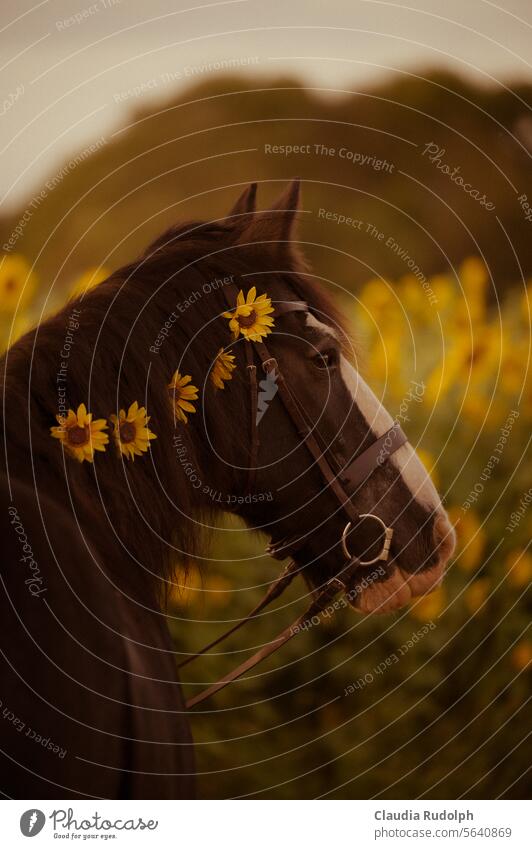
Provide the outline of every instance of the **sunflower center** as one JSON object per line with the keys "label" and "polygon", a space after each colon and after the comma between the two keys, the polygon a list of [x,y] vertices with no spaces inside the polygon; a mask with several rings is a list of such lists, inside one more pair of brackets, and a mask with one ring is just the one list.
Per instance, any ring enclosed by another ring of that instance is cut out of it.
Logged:
{"label": "sunflower center", "polygon": [[75,445],[81,445],[89,441],[89,426],[82,427],[76,425],[67,429],[67,439],[70,444]]}
{"label": "sunflower center", "polygon": [[255,322],[257,318],[257,313],[253,308],[248,316],[239,315],[237,318],[240,327],[247,328],[251,327]]}
{"label": "sunflower center", "polygon": [[136,436],[136,428],[134,423],[126,421],[120,426],[120,438],[121,442],[125,443],[129,443],[134,441]]}

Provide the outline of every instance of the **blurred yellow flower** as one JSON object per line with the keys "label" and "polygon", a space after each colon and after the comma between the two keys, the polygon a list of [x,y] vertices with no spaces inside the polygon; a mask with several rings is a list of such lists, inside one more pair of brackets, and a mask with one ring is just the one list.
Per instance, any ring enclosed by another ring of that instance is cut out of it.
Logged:
{"label": "blurred yellow flower", "polygon": [[439,475],[436,467],[434,458],[432,454],[424,449],[420,448],[416,448],[416,454],[422,462],[429,475],[437,489],[439,487]]}
{"label": "blurred yellow flower", "polygon": [[528,640],[522,640],[514,648],[511,654],[512,665],[519,670],[525,670],[532,662],[532,643]]}
{"label": "blurred yellow flower", "polygon": [[413,601],[409,611],[412,616],[418,620],[424,622],[429,621],[439,616],[444,610],[446,603],[446,590],[442,584],[429,594]]}
{"label": "blurred yellow flower", "polygon": [[168,586],[168,598],[170,603],[180,607],[196,604],[202,594],[203,586],[200,572],[196,566],[191,565],[187,575],[172,582]]}
{"label": "blurred yellow flower", "polygon": [[76,298],[82,295],[87,291],[98,285],[109,277],[110,271],[102,266],[88,269],[82,274],[76,280],[69,290],[69,298]]}
{"label": "blurred yellow flower", "polygon": [[483,554],[486,542],[486,532],[476,513],[471,509],[465,512],[456,507],[451,507],[448,512],[457,534],[457,550],[456,561],[460,568],[466,572],[472,572],[483,563]]}
{"label": "blurred yellow flower", "polygon": [[403,350],[403,338],[400,326],[395,325],[393,336],[385,337],[375,336],[374,341],[368,353],[367,377],[369,382],[385,389],[388,394],[396,398],[401,398],[404,391],[404,385],[401,379]]}
{"label": "blurred yellow flower", "polygon": [[463,418],[475,426],[489,425],[493,404],[493,399],[487,397],[477,388],[470,387],[462,402],[461,414]]}
{"label": "blurred yellow flower", "polygon": [[0,326],[0,353],[3,353],[8,344],[12,345],[34,326],[34,322],[30,318],[27,312],[18,310],[14,318],[8,317]]}
{"label": "blurred yellow flower", "polygon": [[462,263],[459,271],[460,289],[454,311],[453,317],[457,329],[465,332],[471,328],[475,328],[485,320],[487,308],[487,293],[488,275],[486,267],[480,259],[472,257]]}
{"label": "blurred yellow flower", "polygon": [[363,307],[361,311],[362,315],[366,315],[368,323],[379,322],[380,318],[385,314],[389,314],[389,311],[397,307],[397,298],[394,293],[392,285],[384,280],[377,278],[373,278],[366,283],[363,288],[360,297]]}
{"label": "blurred yellow flower", "polygon": [[459,269],[459,275],[460,281],[465,291],[469,294],[480,294],[485,295],[488,282],[488,270],[484,262],[475,255],[464,260]]}
{"label": "blurred yellow flower", "polygon": [[470,354],[471,347],[465,343],[463,339],[455,339],[451,337],[445,339],[445,347],[442,360],[431,372],[427,378],[425,399],[433,403],[443,398],[463,377],[464,364]]}
{"label": "blurred yellow flower", "polygon": [[21,254],[3,254],[0,259],[0,311],[10,313],[14,312],[18,305],[20,310],[26,308],[35,293],[36,283],[36,275],[32,271],[29,263]]}
{"label": "blurred yellow flower", "polygon": [[466,607],[471,614],[474,614],[485,602],[489,594],[491,587],[491,580],[487,577],[483,577],[475,580],[468,586],[464,592],[464,600]]}
{"label": "blurred yellow flower", "polygon": [[525,290],[521,298],[521,313],[527,327],[529,324],[532,320],[532,280],[528,280]]}
{"label": "blurred yellow flower", "polygon": [[229,581],[218,575],[213,575],[208,578],[204,591],[206,606],[212,608],[221,608],[227,606],[231,599],[233,589]]}
{"label": "blurred yellow flower", "polygon": [[522,588],[528,585],[532,579],[532,554],[528,551],[520,549],[514,549],[508,553],[505,562],[505,568],[508,574],[508,582],[510,586],[517,588]]}
{"label": "blurred yellow flower", "polygon": [[504,333],[504,343],[502,351],[503,356],[502,361],[499,385],[505,394],[510,395],[516,394],[520,392],[527,376],[530,377],[530,368],[527,369],[528,355],[528,347],[529,343],[528,334],[518,338],[516,333],[513,329]]}
{"label": "blurred yellow flower", "polygon": [[406,275],[400,279],[397,285],[397,293],[406,313],[408,321],[421,322],[424,324],[434,316],[434,307],[429,303],[429,299],[424,291],[420,282],[414,275]]}
{"label": "blurred yellow flower", "polygon": [[473,330],[472,338],[464,341],[462,349],[463,365],[474,373],[474,379],[481,379],[486,376],[495,377],[494,373],[502,360],[504,349],[504,342],[500,327],[497,322],[490,324],[484,324],[477,327]]}
{"label": "blurred yellow flower", "polygon": [[229,581],[218,575],[202,575],[198,568],[193,566],[186,578],[179,582],[174,582],[170,585],[169,594],[169,600],[175,605],[182,608],[186,607],[198,612],[210,609],[219,609],[228,605],[232,597],[233,589]]}
{"label": "blurred yellow flower", "polygon": [[455,283],[451,278],[443,274],[439,274],[432,277],[429,282],[431,288],[437,300],[437,308],[440,313],[447,310],[451,305],[455,303],[457,291]]}
{"label": "blurred yellow flower", "polygon": [[426,399],[432,402],[439,400],[457,386],[467,386],[467,391],[474,397],[483,390],[479,384],[490,382],[495,378],[501,362],[504,348],[499,327],[494,323],[483,325],[474,329],[471,337],[469,329],[457,332],[447,336],[444,357],[428,376],[427,380]]}

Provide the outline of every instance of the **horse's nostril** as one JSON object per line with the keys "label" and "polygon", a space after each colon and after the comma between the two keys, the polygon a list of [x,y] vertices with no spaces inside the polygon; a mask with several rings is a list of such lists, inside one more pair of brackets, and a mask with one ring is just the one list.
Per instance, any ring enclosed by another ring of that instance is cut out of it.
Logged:
{"label": "horse's nostril", "polygon": [[434,552],[438,559],[439,565],[443,566],[447,563],[455,548],[456,540],[456,536],[454,528],[450,522],[446,512],[442,509],[438,511],[435,519],[433,529]]}

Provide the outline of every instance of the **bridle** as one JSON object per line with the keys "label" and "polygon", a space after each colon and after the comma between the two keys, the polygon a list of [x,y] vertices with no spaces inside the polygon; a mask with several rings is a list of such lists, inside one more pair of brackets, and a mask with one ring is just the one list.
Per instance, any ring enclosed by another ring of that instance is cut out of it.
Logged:
{"label": "bridle", "polygon": [[[270,642],[229,673],[188,701],[186,707],[191,708],[213,695],[254,667],[277,650],[296,634],[303,630],[328,607],[339,593],[349,593],[348,588],[357,569],[388,560],[394,531],[373,513],[357,514],[350,497],[363,484],[376,468],[380,466],[408,440],[397,422],[350,462],[342,464],[330,449],[322,449],[298,402],[279,368],[277,361],[264,342],[246,340],[244,344],[250,388],[250,459],[247,486],[250,493],[254,491],[260,442],[257,420],[258,385],[255,358],[257,354],[264,375],[275,373],[279,396],[288,415],[322,475],[326,486],[335,496],[348,519],[339,542],[346,560],[336,575],[312,593],[312,600],[307,610]],[[180,669],[220,643],[258,615],[263,609],[282,594],[302,568],[292,558],[249,614],[220,636],[179,664]],[[362,520],[375,522],[382,537],[382,547],[377,556],[367,560],[353,556],[348,547],[348,534]],[[309,540],[314,532],[299,532],[292,536],[271,541],[266,550],[271,557],[281,560],[294,557]],[[275,318],[295,312],[310,312],[305,301],[283,301],[275,305]],[[236,302],[238,289],[233,282],[223,288],[230,310]]]}

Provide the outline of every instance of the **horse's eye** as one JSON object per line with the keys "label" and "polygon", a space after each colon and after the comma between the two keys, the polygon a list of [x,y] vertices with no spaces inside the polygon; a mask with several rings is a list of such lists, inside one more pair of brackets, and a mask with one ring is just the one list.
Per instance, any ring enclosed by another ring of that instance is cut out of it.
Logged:
{"label": "horse's eye", "polygon": [[313,358],[314,365],[321,370],[329,370],[333,368],[337,365],[337,352],[333,349],[320,352]]}

